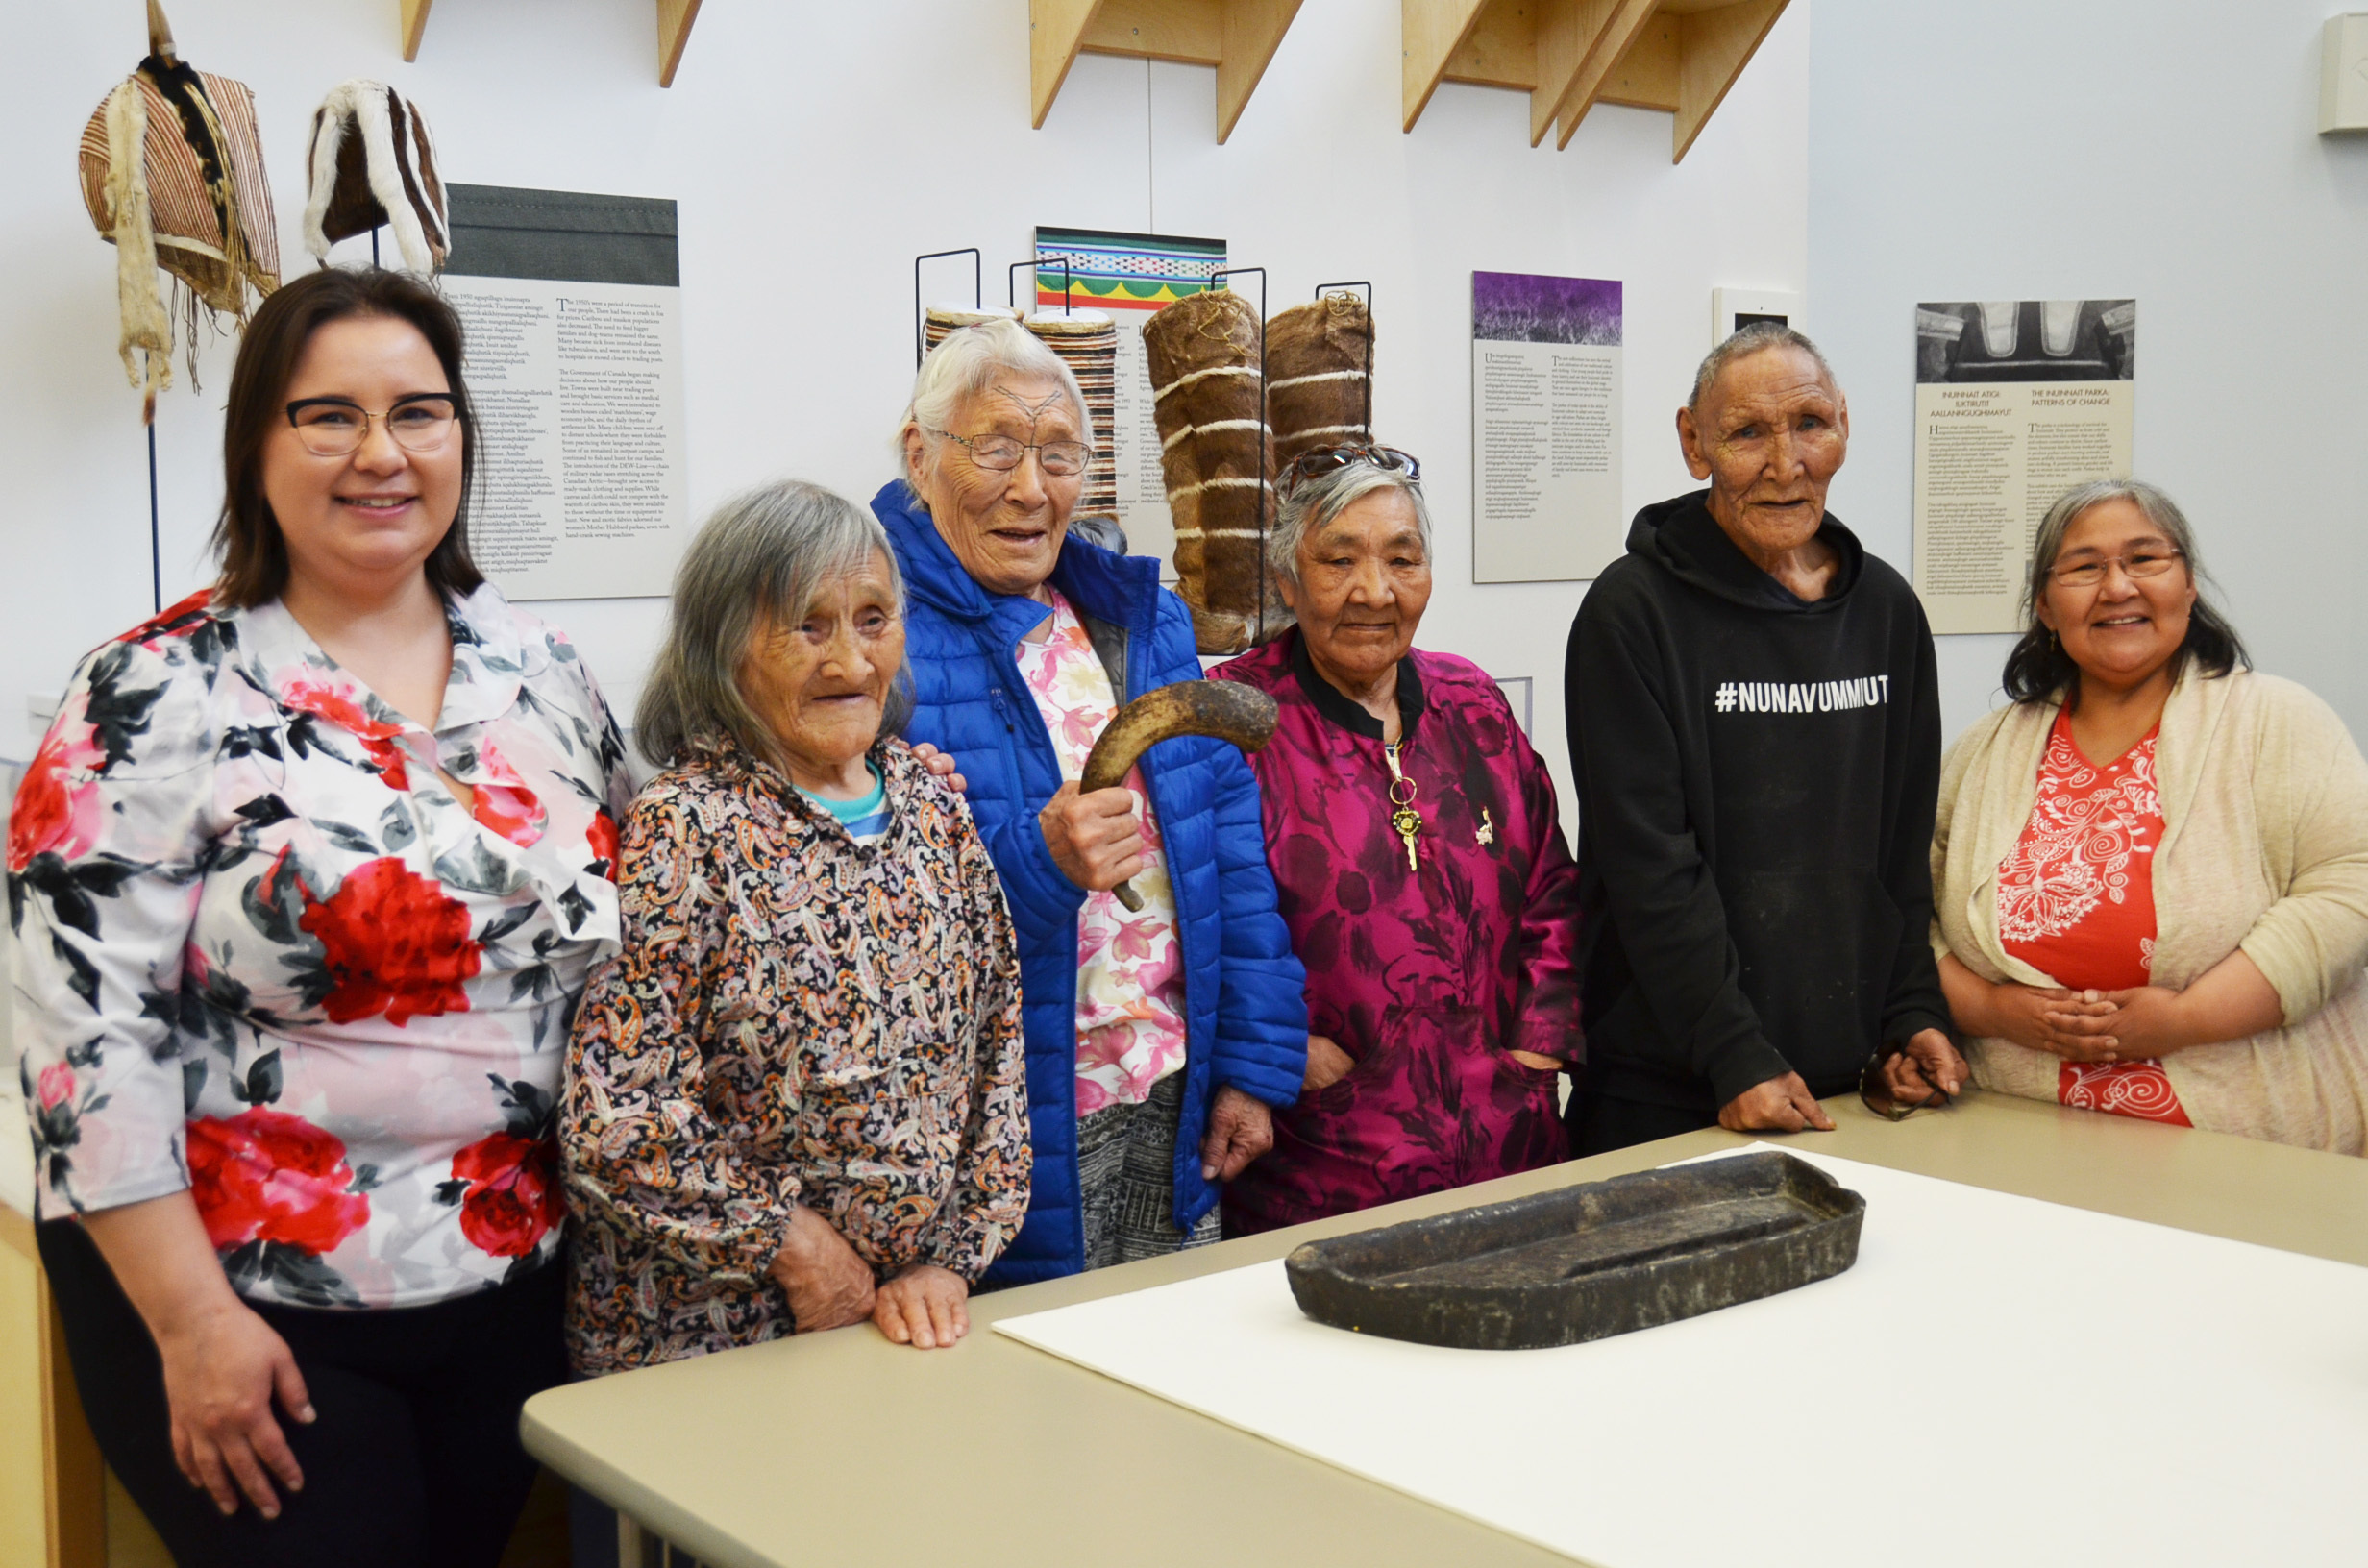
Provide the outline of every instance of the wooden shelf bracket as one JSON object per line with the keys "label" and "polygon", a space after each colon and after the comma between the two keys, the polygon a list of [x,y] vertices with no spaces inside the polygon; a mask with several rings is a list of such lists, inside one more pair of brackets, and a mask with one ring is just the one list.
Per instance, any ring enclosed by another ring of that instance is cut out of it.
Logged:
{"label": "wooden shelf bracket", "polygon": [[1300,7],[1300,0],[1030,0],[1031,126],[1041,130],[1078,53],[1095,53],[1209,65],[1216,68],[1218,143],[1225,143]]}
{"label": "wooden shelf bracket", "polygon": [[[703,0],[656,0],[658,86],[670,88]],[[416,62],[432,0],[399,0],[402,56],[407,62]]]}
{"label": "wooden shelf bracket", "polygon": [[1612,103],[1668,111],[1673,115],[1673,161],[1681,160],[1787,5],[1787,0],[1402,0],[1402,126],[1411,132],[1442,80],[1524,90],[1530,95],[1532,146],[1555,131],[1557,148],[1566,148],[1593,104]]}

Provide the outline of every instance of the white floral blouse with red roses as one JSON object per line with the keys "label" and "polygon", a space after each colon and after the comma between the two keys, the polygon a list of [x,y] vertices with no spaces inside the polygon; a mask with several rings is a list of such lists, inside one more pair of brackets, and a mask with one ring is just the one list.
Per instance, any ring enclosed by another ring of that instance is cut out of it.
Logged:
{"label": "white floral blouse with red roses", "polygon": [[[26,1087],[44,1218],[190,1190],[234,1286],[251,1299],[307,1306],[404,1307],[455,1298],[547,1262],[560,1245],[553,1118],[571,1012],[593,958],[620,930],[613,879],[618,822],[630,796],[615,724],[569,642],[485,587],[448,607],[455,660],[435,733],[397,714],[327,655],[277,602],[238,612],[195,596],[85,658],[18,792],[6,846]],[[439,779],[437,769],[471,788],[472,809]]]}

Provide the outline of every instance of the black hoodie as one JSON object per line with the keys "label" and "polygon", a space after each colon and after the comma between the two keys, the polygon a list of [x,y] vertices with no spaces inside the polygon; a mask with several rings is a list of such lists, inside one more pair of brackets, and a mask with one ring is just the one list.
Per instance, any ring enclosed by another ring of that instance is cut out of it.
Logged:
{"label": "black hoodie", "polygon": [[1912,588],[1829,514],[1818,534],[1840,557],[1826,598],[1805,602],[1741,554],[1707,511],[1705,490],[1647,507],[1635,518],[1625,555],[1590,589],[1572,627],[1565,672],[1568,730],[1580,811],[1581,955],[1589,1092],[1700,1111],[1706,1117],[1750,1087],[1796,1070],[1819,1097],[1848,1090],[1875,1047],[1949,1022],[1927,936],[1933,908],[1928,859],[1941,756],[1934,645]]}

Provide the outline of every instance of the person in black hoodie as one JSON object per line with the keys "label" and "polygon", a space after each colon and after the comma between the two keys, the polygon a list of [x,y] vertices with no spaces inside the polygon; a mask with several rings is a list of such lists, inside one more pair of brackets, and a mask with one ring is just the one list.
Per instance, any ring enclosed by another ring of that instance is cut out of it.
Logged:
{"label": "person in black hoodie", "polygon": [[1966,1083],[1930,945],[1930,843],[1941,759],[1935,651],[1920,604],[1906,581],[1823,509],[1826,491],[1847,450],[1847,406],[1822,356],[1805,336],[1780,324],[1753,324],[1713,350],[1676,424],[1689,470],[1710,487],[1642,509],[1620,558],[1591,585],[1573,625],[1565,671],[1568,731],[1580,813],[1582,1012],[1589,1043],[1585,1081],[1566,1113],[1576,1153],[1595,1153],[1710,1125],[1785,1132],[1833,1127],[1817,1099],[1850,1090],[1879,1052],[1890,1090],[1909,1104]]}

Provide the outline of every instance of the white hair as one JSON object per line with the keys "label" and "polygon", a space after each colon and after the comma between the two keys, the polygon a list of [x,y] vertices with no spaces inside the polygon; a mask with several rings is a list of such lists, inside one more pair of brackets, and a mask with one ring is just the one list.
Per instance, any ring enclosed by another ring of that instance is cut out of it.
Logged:
{"label": "white hair", "polygon": [[1425,557],[1431,554],[1432,535],[1431,523],[1420,484],[1401,467],[1385,467],[1362,456],[1299,481],[1281,502],[1268,543],[1268,566],[1273,576],[1297,588],[1300,582],[1297,556],[1301,544],[1312,533],[1319,532],[1349,506],[1368,495],[1386,489],[1397,489],[1410,500]]}
{"label": "white hair", "polygon": [[1839,390],[1834,373],[1818,347],[1805,334],[1782,322],[1763,321],[1746,324],[1712,350],[1699,365],[1687,407],[1698,418],[1705,397],[1733,363],[1770,349],[1789,349],[1806,353],[1815,362],[1828,384]]}
{"label": "white hair", "polygon": [[1016,376],[1056,381],[1075,411],[1080,439],[1090,446],[1095,442],[1094,426],[1074,373],[1057,354],[1017,321],[999,317],[954,331],[927,355],[916,377],[912,396],[895,433],[893,448],[900,476],[910,481],[905,456],[908,436],[917,431],[922,437],[924,472],[933,471],[949,427],[966,402],[991,388],[999,376]]}

